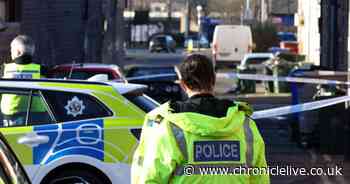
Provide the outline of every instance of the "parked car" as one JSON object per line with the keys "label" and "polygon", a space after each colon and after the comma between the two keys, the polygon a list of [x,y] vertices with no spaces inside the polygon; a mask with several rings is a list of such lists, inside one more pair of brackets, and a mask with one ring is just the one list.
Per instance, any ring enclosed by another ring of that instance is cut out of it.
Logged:
{"label": "parked car", "polygon": [[[13,151],[2,134],[0,132],[0,183],[3,184],[29,184],[31,183],[24,169]],[[59,183],[54,183],[57,184]]]}
{"label": "parked car", "polygon": [[[4,116],[0,115],[0,131],[4,136],[26,170],[32,182],[36,184],[59,183],[81,183],[105,184],[118,183],[130,183],[130,166],[134,150],[138,143],[145,114],[159,105],[142,92],[147,88],[143,85],[130,84],[111,82],[101,82],[72,80],[42,79],[37,80],[21,79],[0,79],[0,95],[17,95],[22,97],[21,104],[22,110],[14,116],[16,124],[8,124]],[[35,107],[40,106],[40,111]]]}
{"label": "parked car", "polygon": [[221,64],[238,65],[243,58],[245,54],[250,53],[253,47],[252,35],[251,30],[249,26],[235,25],[218,25],[215,29],[213,39],[213,44],[212,51],[214,59],[215,64]]}
{"label": "parked car", "polygon": [[164,51],[169,53],[172,52],[176,53],[176,43],[172,36],[170,35],[156,35],[151,38],[149,42],[149,50],[151,53],[154,52],[159,52]]}
{"label": "parked car", "polygon": [[49,71],[49,76],[47,77],[54,78],[61,78],[85,80],[88,79],[93,76],[99,74],[105,74],[108,76],[108,80],[123,80],[124,78],[123,74],[120,68],[116,65],[111,64],[87,63],[81,63],[79,64],[64,64],[56,66],[50,70]]}
{"label": "parked car", "polygon": [[210,48],[210,44],[207,38],[205,36],[201,35],[203,36],[200,36],[199,42],[198,40],[198,36],[196,35],[191,35],[193,36],[189,36],[185,41],[184,46],[186,48],[188,48],[188,44],[192,39],[193,48],[198,48],[198,44],[200,47],[201,48]]}
{"label": "parked car", "polygon": [[270,53],[248,53],[250,54],[246,54],[238,67],[239,70],[244,70],[249,67],[250,68],[260,69],[264,68],[264,64],[262,64],[268,60],[272,59],[275,57],[274,54]]}
{"label": "parked car", "polygon": [[175,101],[183,99],[185,95],[180,86],[176,81],[178,80],[174,67],[170,66],[159,66],[155,67],[145,66],[135,66],[130,68],[126,75],[126,79],[131,83],[143,84],[148,86],[147,91],[146,89],[145,94],[146,94],[154,99],[160,103],[163,103],[170,100],[174,100]]}
{"label": "parked car", "polygon": [[[274,58],[275,56],[274,54],[270,53],[248,53],[250,54],[246,54],[240,64],[237,68],[237,72],[243,74],[257,74],[257,73],[261,74],[265,74],[266,72],[266,67],[265,62]],[[233,92],[237,94],[240,93],[255,93],[256,91],[256,83],[260,83],[260,81],[243,80],[237,79],[236,83],[230,92]],[[264,82],[264,86],[266,86]]]}

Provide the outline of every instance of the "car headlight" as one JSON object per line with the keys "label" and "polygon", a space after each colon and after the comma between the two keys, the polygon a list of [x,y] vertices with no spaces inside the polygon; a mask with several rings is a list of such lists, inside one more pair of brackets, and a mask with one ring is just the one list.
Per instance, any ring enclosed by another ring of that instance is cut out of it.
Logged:
{"label": "car headlight", "polygon": [[154,44],[154,42],[152,40],[150,43],[150,46],[153,46]]}

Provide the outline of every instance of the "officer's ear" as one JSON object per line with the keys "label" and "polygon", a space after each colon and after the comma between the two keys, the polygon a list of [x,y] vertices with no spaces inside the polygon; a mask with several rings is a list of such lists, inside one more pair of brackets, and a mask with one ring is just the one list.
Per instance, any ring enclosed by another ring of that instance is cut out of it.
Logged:
{"label": "officer's ear", "polygon": [[186,91],[185,87],[186,88],[184,85],[185,85],[183,81],[182,80],[178,80],[177,82],[180,86],[183,91]]}
{"label": "officer's ear", "polygon": [[179,80],[179,84],[180,86],[183,90],[184,91],[187,93],[190,88],[188,88],[188,87],[183,80]]}

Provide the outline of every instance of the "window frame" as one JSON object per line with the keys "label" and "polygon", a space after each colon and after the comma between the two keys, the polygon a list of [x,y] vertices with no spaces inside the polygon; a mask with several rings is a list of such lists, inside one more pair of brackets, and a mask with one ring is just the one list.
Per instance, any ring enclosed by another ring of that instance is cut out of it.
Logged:
{"label": "window frame", "polygon": [[31,94],[29,98],[30,98],[30,103],[28,108],[27,111],[26,126],[35,126],[35,124],[29,124],[29,114],[31,113],[32,99],[34,94],[32,93],[36,92],[41,99],[44,104],[45,107],[47,112],[50,117],[52,122],[47,124],[39,124],[42,125],[46,125],[57,124],[58,122],[55,116],[54,115],[52,110],[45,98],[41,91],[42,90],[31,90]]}
{"label": "window frame", "polygon": [[112,110],[99,99],[93,95],[89,93],[78,92],[74,91],[68,91],[50,90],[41,90],[41,93],[46,102],[47,105],[51,112],[54,117],[59,117],[52,106],[53,105],[49,103],[47,103],[51,101],[47,99],[49,98],[46,94],[45,96],[45,92],[65,93],[69,93],[82,95],[86,95],[101,107],[107,112],[108,112],[108,116],[95,117],[91,118],[87,118],[72,120],[60,121],[59,119],[55,118],[56,123],[64,123],[69,122],[84,121],[94,119],[100,119],[107,118],[115,116],[115,114],[113,110]]}
{"label": "window frame", "polygon": [[39,124],[42,125],[48,125],[55,124],[58,122],[53,114],[51,109],[46,100],[42,94],[40,90],[32,89],[12,88],[0,87],[0,95],[5,94],[23,95],[27,95],[28,97],[28,103],[26,111],[26,116],[24,125],[6,126],[0,127],[3,128],[9,128],[20,127],[37,126],[34,124],[30,124],[29,121],[29,116],[31,112],[32,101],[34,93],[38,92],[37,93],[39,97],[43,102],[45,106],[46,110],[49,115],[51,119],[51,123],[43,124]]}

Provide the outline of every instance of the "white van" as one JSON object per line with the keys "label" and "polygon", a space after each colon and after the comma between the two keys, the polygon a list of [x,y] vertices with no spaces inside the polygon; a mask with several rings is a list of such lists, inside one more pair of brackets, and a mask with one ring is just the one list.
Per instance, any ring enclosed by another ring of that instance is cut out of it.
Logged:
{"label": "white van", "polygon": [[245,54],[252,52],[252,48],[253,44],[251,30],[249,26],[235,25],[218,25],[215,29],[213,39],[213,45],[212,49],[213,55],[213,59],[216,64],[224,64],[235,65],[239,64],[242,59],[244,58]]}

